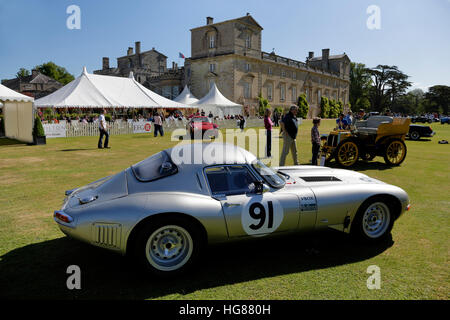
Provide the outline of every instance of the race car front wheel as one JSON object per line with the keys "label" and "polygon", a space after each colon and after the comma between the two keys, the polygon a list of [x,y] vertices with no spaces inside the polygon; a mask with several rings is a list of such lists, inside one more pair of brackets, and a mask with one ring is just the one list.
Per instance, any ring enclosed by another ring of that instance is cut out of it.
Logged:
{"label": "race car front wheel", "polygon": [[149,223],[147,227],[142,229],[137,239],[135,253],[136,257],[146,269],[155,274],[162,275],[172,275],[176,273],[182,273],[192,265],[199,255],[201,243],[200,235],[194,226],[191,226],[189,222],[179,218],[170,218],[166,219],[160,219]]}
{"label": "race car front wheel", "polygon": [[375,197],[368,200],[362,204],[357,213],[351,227],[351,233],[358,238],[366,242],[372,243],[380,241],[388,236],[393,226],[394,218],[394,211],[390,200],[384,197]]}

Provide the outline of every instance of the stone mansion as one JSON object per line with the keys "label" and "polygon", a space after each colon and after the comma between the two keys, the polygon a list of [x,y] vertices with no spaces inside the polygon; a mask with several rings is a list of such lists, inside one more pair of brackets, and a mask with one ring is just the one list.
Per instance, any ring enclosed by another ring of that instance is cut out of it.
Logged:
{"label": "stone mansion", "polygon": [[126,56],[118,58],[118,68],[109,68],[109,58],[103,58],[103,69],[93,73],[127,76],[131,70],[138,81],[155,91],[167,97],[174,98],[186,83],[194,95],[199,99],[206,95],[213,81],[225,97],[244,106],[247,114],[254,115],[258,108],[258,95],[268,99],[272,107],[288,107],[296,102],[299,95],[305,93],[310,106],[308,117],[316,116],[319,112],[321,96],[344,102],[344,109],[348,109],[350,77],[350,59],[346,54],[330,55],[330,49],[322,49],[322,56],[314,56],[314,52],[309,52],[305,62],[298,61],[261,50],[262,36],[262,28],[251,15],[247,15],[242,17],[215,23],[211,17],[206,17],[206,25],[191,29],[191,56],[185,59],[184,67],[178,67],[174,62],[171,69],[167,69],[166,64],[167,57],[154,49],[140,53],[140,42],[136,42],[136,53],[129,47]]}

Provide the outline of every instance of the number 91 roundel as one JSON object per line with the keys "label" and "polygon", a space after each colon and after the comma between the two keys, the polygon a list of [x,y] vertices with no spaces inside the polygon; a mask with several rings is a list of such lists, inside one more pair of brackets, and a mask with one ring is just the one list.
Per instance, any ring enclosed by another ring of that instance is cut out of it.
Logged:
{"label": "number 91 roundel", "polygon": [[260,195],[262,196],[251,197],[247,203],[243,207],[241,217],[242,225],[245,232],[250,235],[261,235],[274,232],[281,224],[283,220],[283,209],[279,201],[270,195]]}

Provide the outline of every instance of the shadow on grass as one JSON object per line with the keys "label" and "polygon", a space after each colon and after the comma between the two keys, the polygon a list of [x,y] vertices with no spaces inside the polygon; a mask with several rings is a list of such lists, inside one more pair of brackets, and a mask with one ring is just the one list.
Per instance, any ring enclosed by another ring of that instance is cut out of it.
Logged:
{"label": "shadow on grass", "polygon": [[80,148],[68,149],[64,149],[58,151],[64,152],[79,151],[95,150],[99,149],[97,147],[95,148]]}
{"label": "shadow on grass", "polygon": [[[355,243],[348,235],[331,229],[308,235],[290,235],[207,247],[201,259],[194,270],[177,278],[159,279],[140,270],[130,259],[65,237],[29,245],[10,251],[0,258],[0,298],[69,299],[136,299],[157,298],[170,294],[187,294],[199,290],[264,278],[332,267],[362,261],[378,255],[394,244],[390,236],[385,242],[374,246],[369,246]],[[67,290],[66,285],[67,276],[66,270],[69,265],[78,265],[81,269],[81,290]]]}
{"label": "shadow on grass", "polygon": [[26,145],[26,143],[12,139],[11,139],[4,137],[0,137],[0,146],[8,146],[15,145],[22,146]]}

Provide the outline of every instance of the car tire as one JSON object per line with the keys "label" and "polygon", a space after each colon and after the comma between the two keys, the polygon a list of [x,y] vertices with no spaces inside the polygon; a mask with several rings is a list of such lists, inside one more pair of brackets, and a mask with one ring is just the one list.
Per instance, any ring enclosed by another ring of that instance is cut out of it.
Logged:
{"label": "car tire", "polygon": [[141,228],[136,238],[134,249],[134,256],[137,261],[144,269],[152,274],[160,276],[171,276],[184,273],[194,265],[200,254],[203,243],[200,230],[186,219],[178,217],[172,217],[168,218],[156,218]]}
{"label": "car tire", "polygon": [[[406,145],[401,139],[395,138],[396,139],[391,139],[385,144],[384,153],[384,159],[386,164],[393,166],[397,166],[401,164],[405,159],[407,154],[407,150]],[[401,154],[398,153],[398,150],[400,150]]]}
{"label": "car tire", "polygon": [[354,165],[357,161],[359,156],[359,148],[357,142],[353,139],[347,139],[345,140],[340,142],[338,146],[336,147],[335,156],[336,161],[340,166],[345,167],[350,167]]}
{"label": "car tire", "polygon": [[395,218],[394,213],[394,207],[391,201],[387,197],[377,196],[379,197],[374,197],[367,200],[361,205],[356,214],[351,226],[350,232],[352,236],[366,243],[374,243],[381,242],[390,235]]}
{"label": "car tire", "polygon": [[416,141],[420,139],[420,135],[418,131],[413,131],[409,133],[409,137],[411,140],[415,140]]}

